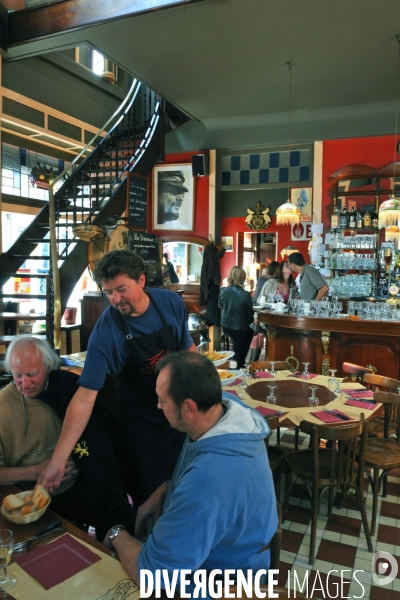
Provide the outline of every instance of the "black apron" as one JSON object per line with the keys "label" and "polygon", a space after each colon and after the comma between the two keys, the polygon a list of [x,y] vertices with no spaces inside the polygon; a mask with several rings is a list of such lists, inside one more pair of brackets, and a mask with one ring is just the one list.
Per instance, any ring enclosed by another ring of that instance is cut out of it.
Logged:
{"label": "black apron", "polygon": [[125,461],[128,473],[127,489],[135,504],[142,504],[163,481],[171,478],[186,436],[186,434],[172,429],[162,410],[157,408],[158,400],[155,390],[156,386],[155,367],[159,360],[171,352],[179,350],[172,327],[167,324],[160,309],[152,297],[148,295],[150,301],[156,310],[162,322],[162,328],[153,333],[133,338],[129,332],[125,318],[117,311],[119,322],[129,349],[129,357],[119,378],[119,394]]}

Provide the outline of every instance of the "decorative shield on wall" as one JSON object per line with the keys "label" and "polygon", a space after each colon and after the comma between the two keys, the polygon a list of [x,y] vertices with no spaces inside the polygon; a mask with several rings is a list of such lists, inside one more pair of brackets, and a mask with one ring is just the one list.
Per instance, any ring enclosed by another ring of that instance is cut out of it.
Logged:
{"label": "decorative shield on wall", "polygon": [[271,219],[268,213],[270,209],[269,207],[265,209],[264,208],[259,201],[254,208],[254,210],[247,208],[248,215],[245,219],[245,222],[248,228],[253,230],[257,230],[267,229],[271,223]]}

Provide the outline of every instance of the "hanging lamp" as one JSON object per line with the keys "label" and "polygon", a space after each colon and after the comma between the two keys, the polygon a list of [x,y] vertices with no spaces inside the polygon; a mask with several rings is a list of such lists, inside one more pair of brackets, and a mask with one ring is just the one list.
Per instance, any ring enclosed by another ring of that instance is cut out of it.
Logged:
{"label": "hanging lamp", "polygon": [[290,201],[290,161],[291,139],[291,130],[292,108],[292,62],[290,59],[287,63],[289,70],[289,126],[288,143],[289,157],[288,180],[288,200],[276,210],[276,221],[278,225],[297,224],[300,222],[300,209]]}
{"label": "hanging lamp", "polygon": [[299,251],[296,247],[292,245],[288,245],[280,251],[280,253],[283,261],[285,256],[289,257],[289,256],[295,252],[299,252]]}
{"label": "hanging lamp", "polygon": [[396,165],[396,155],[397,145],[398,123],[399,89],[400,89],[400,33],[396,37],[398,44],[397,77],[396,103],[395,132],[393,170],[393,192],[391,197],[380,204],[378,214],[378,228],[386,228],[385,237],[386,241],[396,241],[400,239],[400,231],[399,227],[400,219],[400,197],[396,197],[394,189],[395,187]]}

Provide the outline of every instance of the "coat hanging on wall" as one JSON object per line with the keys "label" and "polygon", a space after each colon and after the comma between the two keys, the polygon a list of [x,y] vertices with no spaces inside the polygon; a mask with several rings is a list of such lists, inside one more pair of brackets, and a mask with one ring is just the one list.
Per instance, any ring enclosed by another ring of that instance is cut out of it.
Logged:
{"label": "coat hanging on wall", "polygon": [[220,269],[218,259],[218,251],[214,243],[210,242],[204,251],[200,282],[200,305],[206,305],[206,320],[209,325],[220,325],[220,310],[218,306],[219,287],[221,280]]}

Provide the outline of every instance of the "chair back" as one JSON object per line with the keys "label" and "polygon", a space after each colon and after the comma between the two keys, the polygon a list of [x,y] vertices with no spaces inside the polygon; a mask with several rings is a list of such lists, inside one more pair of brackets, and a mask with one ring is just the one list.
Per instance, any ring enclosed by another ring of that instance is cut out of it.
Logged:
{"label": "chair back", "polygon": [[387,377],[381,375],[371,374],[368,373],[364,375],[363,380],[367,387],[375,391],[380,390],[384,387],[384,391],[396,391],[400,390],[400,381]]}
{"label": "chair back", "polygon": [[267,419],[267,422],[270,428],[270,434],[264,439],[266,447],[270,446],[269,445],[269,439],[273,431],[279,428],[279,417],[277,416],[272,416]]}
{"label": "chair back", "polygon": [[[249,368],[250,372],[270,370],[271,368],[271,361],[257,361],[250,363]],[[288,362],[284,361],[275,361],[274,366],[275,371],[290,370],[290,366]]]}
{"label": "chair back", "polygon": [[384,438],[389,439],[390,435],[390,425],[394,425],[397,440],[400,440],[400,396],[398,393],[388,392],[378,390],[374,394],[374,399],[378,402],[383,404],[385,409],[384,422]]}
{"label": "chair back", "polygon": [[[368,426],[362,413],[359,422],[335,426],[318,425],[305,421],[301,422],[300,429],[311,437],[313,481],[314,489],[320,488],[324,489],[339,486],[348,486],[355,487],[356,480],[358,487],[362,485],[365,457],[365,452],[368,433]],[[331,448],[321,451],[320,444],[321,439],[332,441]]]}
{"label": "chair back", "polygon": [[282,542],[282,532],[281,525],[282,511],[279,502],[277,502],[278,523],[276,531],[271,541],[270,564],[270,569],[279,569],[280,557],[281,548]]}
{"label": "chair back", "polygon": [[344,362],[342,366],[343,371],[349,375],[348,380],[353,381],[362,381],[365,374],[369,373],[373,373],[372,369],[358,365],[352,363]]}

